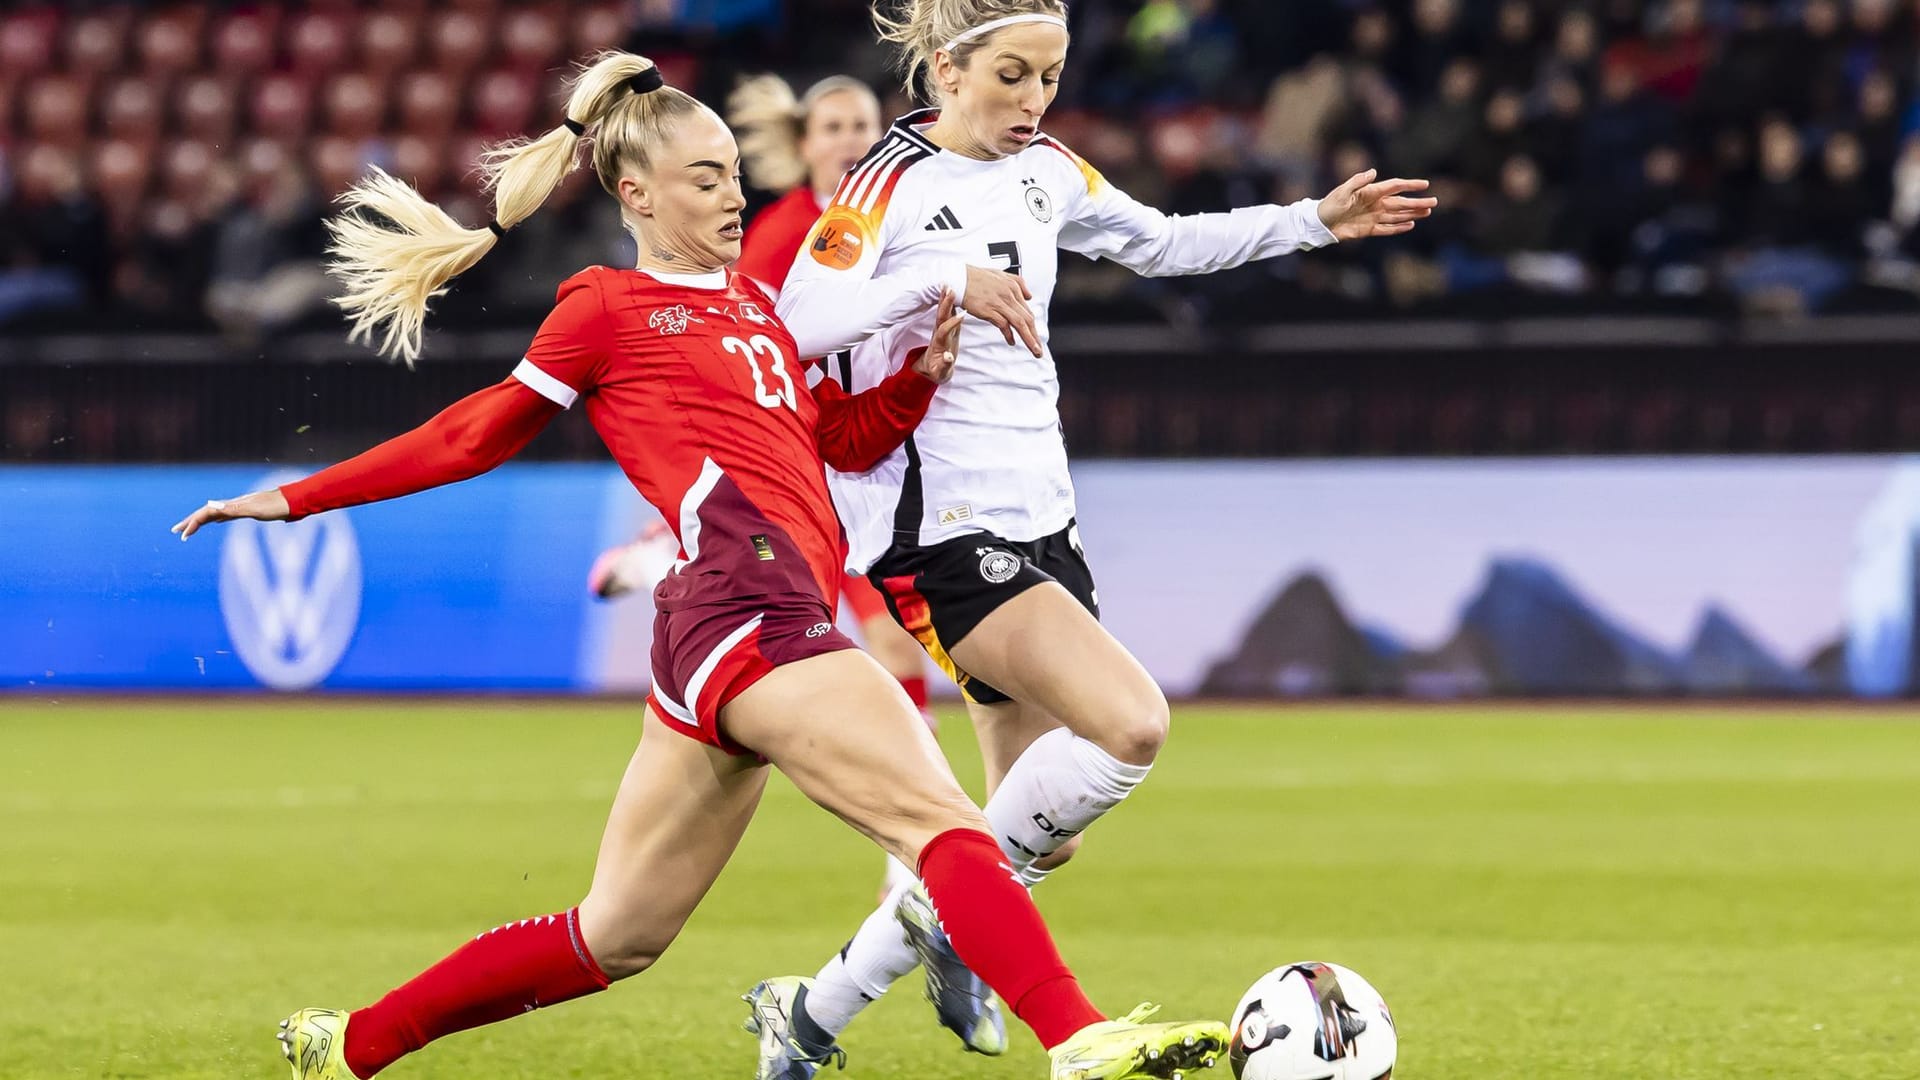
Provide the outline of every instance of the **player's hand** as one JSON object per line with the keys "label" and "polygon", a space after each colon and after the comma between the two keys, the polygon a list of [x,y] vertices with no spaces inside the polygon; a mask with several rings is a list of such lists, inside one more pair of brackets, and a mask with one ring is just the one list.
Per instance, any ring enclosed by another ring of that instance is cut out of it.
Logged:
{"label": "player's hand", "polygon": [[957,311],[955,299],[950,289],[944,291],[937,312],[938,322],[928,348],[920,351],[913,365],[915,371],[937,384],[944,384],[950,379],[957,359],[961,328],[965,315]]}
{"label": "player's hand", "polygon": [[966,292],[960,299],[960,305],[967,313],[990,323],[1000,330],[1009,345],[1015,344],[1016,335],[1037,358],[1044,354],[1038,335],[1037,321],[1029,304],[1032,294],[1022,277],[1002,270],[968,266]]}
{"label": "player's hand", "polygon": [[1417,221],[1430,216],[1438,201],[1431,197],[1410,197],[1407,193],[1424,191],[1429,187],[1426,179],[1393,179],[1374,181],[1378,170],[1370,169],[1355,175],[1324,198],[1319,204],[1318,214],[1324,224],[1341,241],[1401,234],[1413,229]]}
{"label": "player's hand", "polygon": [[269,521],[284,521],[290,516],[290,508],[284,495],[277,489],[248,494],[228,500],[211,500],[170,529],[185,540],[206,524],[242,519]]}

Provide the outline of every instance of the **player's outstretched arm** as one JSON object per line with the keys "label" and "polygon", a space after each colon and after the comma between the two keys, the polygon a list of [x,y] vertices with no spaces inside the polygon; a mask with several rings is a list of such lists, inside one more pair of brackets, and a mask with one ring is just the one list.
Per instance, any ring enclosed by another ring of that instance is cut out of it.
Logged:
{"label": "player's outstretched arm", "polygon": [[205,524],[244,518],[260,520],[292,520],[328,510],[390,499],[479,476],[518,454],[562,408],[513,377],[460,400],[423,425],[348,460],[270,492],[257,492],[235,499],[210,501],[173,527],[184,541]]}
{"label": "player's outstretched arm", "polygon": [[874,467],[900,446],[924,416],[938,385],[950,380],[957,357],[959,335],[964,315],[957,310],[957,302],[950,290],[943,293],[937,311],[939,322],[928,346],[910,351],[906,364],[873,388],[851,395],[831,379],[822,379],[812,390],[820,411],[814,437],[823,462],[840,472],[863,472]]}

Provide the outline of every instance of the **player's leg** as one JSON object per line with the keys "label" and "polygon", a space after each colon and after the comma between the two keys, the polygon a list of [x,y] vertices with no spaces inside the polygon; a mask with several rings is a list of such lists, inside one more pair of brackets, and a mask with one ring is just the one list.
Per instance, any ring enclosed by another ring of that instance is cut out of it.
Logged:
{"label": "player's leg", "polygon": [[[937,731],[937,720],[929,708],[924,655],[918,643],[895,623],[880,592],[864,577],[848,573],[842,581],[841,600],[858,625],[863,647],[900,684],[931,730]],[[883,900],[898,887],[917,880],[909,867],[888,854],[878,898]]]}
{"label": "player's leg", "polygon": [[966,797],[937,746],[895,684],[863,653],[842,649],[783,666],[736,697],[721,716],[725,737],[766,757],[805,795],[917,869],[956,949],[1051,1049],[1100,1018],[1062,959],[1026,890],[1013,881],[980,813]]}
{"label": "player's leg", "polygon": [[[968,702],[967,709],[982,755],[988,805],[1016,761],[1040,737],[1063,726],[1060,721],[1038,707],[1012,701],[991,703]],[[1022,878],[1030,887],[1072,858],[1078,851],[1085,836],[1083,832],[1066,840],[1060,847],[1034,861]]]}
{"label": "player's leg", "polygon": [[615,797],[588,894],[573,910],[513,922],[483,933],[374,1004],[346,1015],[306,1009],[290,1018],[282,1037],[297,1080],[366,1080],[402,1056],[438,1038],[599,991],[613,981],[642,972],[664,952],[735,849],[764,789],[766,769],[668,729],[649,707],[641,739]]}
{"label": "player's leg", "polygon": [[[954,666],[969,675],[969,697],[983,703],[1020,702],[1020,712],[996,713],[979,732],[984,753],[990,761],[1012,761],[985,810],[1015,869],[1031,880],[1039,865],[1125,798],[1145,777],[1168,732],[1169,713],[1165,698],[1143,667],[1099,624],[1096,586],[1078,544],[1077,527],[1073,526],[1031,545],[1006,545],[1020,554],[1022,565],[989,600],[991,608],[967,625],[955,626],[949,653]],[[1062,726],[1041,731],[1048,719]]]}

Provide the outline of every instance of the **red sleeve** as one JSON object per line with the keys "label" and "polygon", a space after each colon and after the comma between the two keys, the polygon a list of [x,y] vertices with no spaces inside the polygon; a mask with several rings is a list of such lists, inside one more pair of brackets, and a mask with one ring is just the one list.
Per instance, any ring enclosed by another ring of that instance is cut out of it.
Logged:
{"label": "red sleeve", "polygon": [[[743,237],[742,253],[734,268],[774,293],[782,288],[799,249],[814,222],[812,215],[796,211],[788,196],[774,204],[753,221]],[[810,193],[801,196],[811,201]]]}
{"label": "red sleeve", "polygon": [[518,380],[510,378],[456,402],[422,426],[306,478],[279,488],[289,505],[292,520],[333,509],[390,499],[471,478],[490,470],[520,452],[560,411],[560,407]]}
{"label": "red sleeve", "polygon": [[815,443],[826,464],[840,472],[863,472],[872,468],[901,445],[924,416],[938,385],[912,369],[924,348],[910,352],[907,364],[873,388],[851,395],[829,377],[812,389],[819,409]]}
{"label": "red sleeve", "polygon": [[560,286],[555,307],[544,320],[513,376],[562,408],[569,408],[577,397],[590,393],[600,380],[613,349],[613,321],[606,308],[600,282],[604,271],[592,269],[574,275]]}

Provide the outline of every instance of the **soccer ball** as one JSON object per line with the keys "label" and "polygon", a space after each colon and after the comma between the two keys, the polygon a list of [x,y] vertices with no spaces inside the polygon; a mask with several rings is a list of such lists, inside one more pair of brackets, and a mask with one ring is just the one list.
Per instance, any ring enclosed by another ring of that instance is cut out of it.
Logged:
{"label": "soccer ball", "polygon": [[1379,993],[1357,973],[1333,964],[1308,962],[1284,965],[1259,978],[1247,992],[1233,1014],[1229,1061],[1236,1080],[1390,1080],[1397,1053],[1397,1035],[1389,1009]]}

